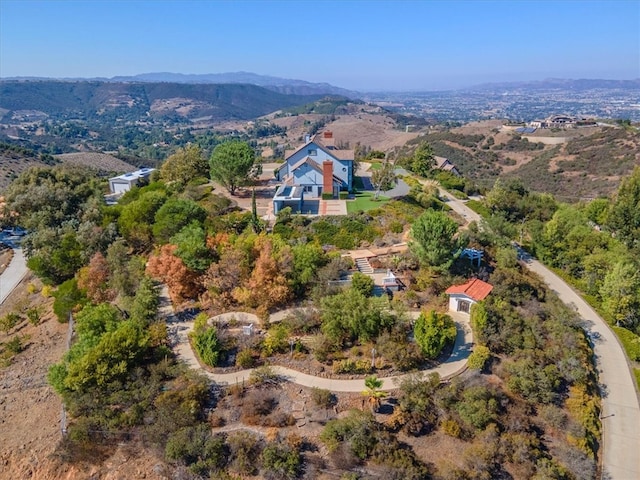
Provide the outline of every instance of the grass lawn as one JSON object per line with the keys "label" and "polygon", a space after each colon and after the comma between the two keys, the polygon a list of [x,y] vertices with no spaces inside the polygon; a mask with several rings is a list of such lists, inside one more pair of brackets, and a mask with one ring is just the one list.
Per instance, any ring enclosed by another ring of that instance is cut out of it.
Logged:
{"label": "grass lawn", "polygon": [[376,162],[370,164],[370,170],[378,170],[382,168],[382,163]]}
{"label": "grass lawn", "polygon": [[365,191],[367,192],[359,192],[355,194],[355,200],[348,200],[346,205],[348,213],[354,213],[360,211],[366,211],[380,207],[390,200],[391,198],[380,195],[377,201],[374,198],[374,192]]}
{"label": "grass lawn", "polygon": [[482,203],[476,200],[470,200],[466,202],[467,206],[482,217],[487,218],[490,216],[490,212],[488,208]]}

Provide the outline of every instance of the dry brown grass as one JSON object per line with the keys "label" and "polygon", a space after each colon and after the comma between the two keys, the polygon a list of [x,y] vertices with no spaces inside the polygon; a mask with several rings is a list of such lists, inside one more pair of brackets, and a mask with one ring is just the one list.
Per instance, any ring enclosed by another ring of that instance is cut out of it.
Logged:
{"label": "dry brown grass", "polygon": [[136,170],[138,168],[117,158],[107,154],[94,152],[80,152],[78,153],[72,153],[57,155],[56,158],[66,163],[74,165],[91,167],[104,172],[124,173]]}

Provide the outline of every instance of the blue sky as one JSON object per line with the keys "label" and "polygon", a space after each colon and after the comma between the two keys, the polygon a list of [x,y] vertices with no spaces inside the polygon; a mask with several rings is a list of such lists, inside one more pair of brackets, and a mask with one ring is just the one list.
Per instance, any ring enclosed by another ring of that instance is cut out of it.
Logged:
{"label": "blue sky", "polygon": [[536,1],[514,0],[492,1],[291,1],[111,0],[0,0],[0,76],[103,77],[153,72],[214,73],[241,71],[327,83],[358,90],[428,90],[456,88],[485,82],[563,78],[597,78],[620,79],[640,78],[640,0],[581,1],[577,0]]}

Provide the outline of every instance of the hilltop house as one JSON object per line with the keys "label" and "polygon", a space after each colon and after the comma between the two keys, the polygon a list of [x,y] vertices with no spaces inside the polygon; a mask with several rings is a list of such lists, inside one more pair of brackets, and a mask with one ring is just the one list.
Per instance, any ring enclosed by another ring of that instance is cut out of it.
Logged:
{"label": "hilltop house", "polygon": [[300,211],[305,197],[319,197],[329,192],[333,197],[338,197],[338,192],[342,190],[351,191],[353,186],[353,173],[354,154],[353,150],[335,149],[335,140],[332,132],[326,131],[319,135],[307,138],[305,144],[293,151],[285,151],[285,161],[274,173],[276,179],[283,183],[277,190],[273,200],[274,204],[274,214],[286,206],[290,206],[296,211]]}
{"label": "hilltop house", "polygon": [[142,168],[141,169],[115,177],[109,179],[109,186],[112,194],[120,194],[124,193],[140,183],[148,179],[155,168]]}
{"label": "hilltop house", "polygon": [[445,171],[449,172],[456,176],[461,176],[459,171],[454,164],[450,162],[450,160],[444,157],[434,156],[434,159],[436,164],[436,168]]}
{"label": "hilltop house", "polygon": [[444,292],[449,295],[449,311],[460,312],[469,314],[472,305],[486,298],[494,287],[492,285],[474,277],[463,285],[453,285]]}

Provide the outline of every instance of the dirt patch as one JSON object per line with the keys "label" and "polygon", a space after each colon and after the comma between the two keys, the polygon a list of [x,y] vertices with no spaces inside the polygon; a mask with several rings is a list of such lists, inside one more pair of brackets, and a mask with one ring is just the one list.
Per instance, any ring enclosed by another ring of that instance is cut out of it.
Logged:
{"label": "dirt patch", "polygon": [[130,164],[108,154],[92,152],[82,152],[80,153],[72,153],[57,155],[56,158],[66,163],[73,165],[90,167],[105,172],[111,172],[122,173],[134,171],[138,168]]}
{"label": "dirt patch", "polygon": [[[62,438],[61,425],[62,403],[60,398],[47,383],[47,375],[50,365],[60,360],[66,351],[68,326],[58,322],[52,311],[52,299],[43,297],[41,293],[42,283],[29,273],[0,307],[0,316],[13,312],[24,312],[28,309],[38,307],[41,312],[41,323],[35,327],[25,319],[6,334],[0,332],[0,345],[19,336],[22,340],[25,349],[13,357],[7,366],[0,367],[0,480],[30,479],[49,480],[88,478],[112,479],[133,478],[161,479],[168,478],[161,460],[139,445],[119,445],[109,458],[97,465],[67,463],[59,447]],[[5,253],[0,259],[4,263]]]}
{"label": "dirt patch", "polygon": [[51,302],[37,293],[29,293],[29,284],[39,282],[28,274],[0,308],[0,315],[37,306],[42,309],[42,324],[35,326],[23,320],[7,334],[0,333],[2,344],[18,336],[22,339],[25,350],[13,357],[7,367],[0,367],[0,437],[0,478],[57,478],[46,473],[52,465],[51,456],[61,438],[60,424],[62,403],[45,379],[49,366],[60,359],[66,348],[66,326],[58,323],[51,311]]}

